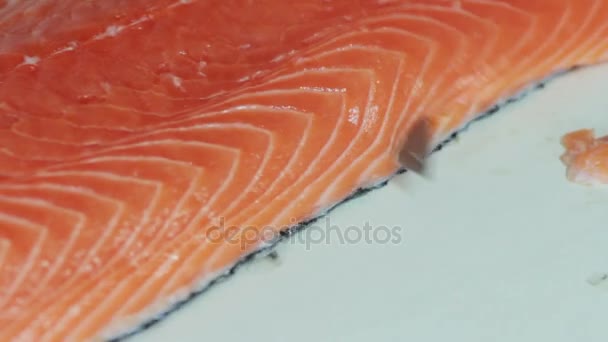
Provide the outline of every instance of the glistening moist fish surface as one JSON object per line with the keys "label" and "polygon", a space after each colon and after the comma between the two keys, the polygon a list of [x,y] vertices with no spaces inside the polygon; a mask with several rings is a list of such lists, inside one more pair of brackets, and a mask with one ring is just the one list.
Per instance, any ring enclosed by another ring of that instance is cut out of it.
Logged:
{"label": "glistening moist fish surface", "polygon": [[[125,336],[158,317],[233,268],[245,258],[277,241],[244,240],[242,227],[274,227],[277,234],[322,215],[357,192],[383,184],[400,169],[397,155],[413,124],[423,121],[429,128],[428,146],[434,149],[485,111],[558,71],[605,62],[608,57],[608,0],[482,1],[413,0],[393,1],[300,0],[226,1],[117,0],[81,2],[75,0],[5,2],[0,9],[0,79],[0,327],[0,340],[81,340]],[[207,239],[219,220],[242,230],[230,232],[243,245]]]}
{"label": "glistening moist fish surface", "polygon": [[[131,337],[162,322],[163,319],[170,317],[171,313],[199,297],[209,290],[227,280],[237,272],[244,265],[255,262],[259,258],[267,257],[268,253],[272,252],[278,244],[288,241],[293,235],[298,234],[305,230],[319,220],[330,214],[333,210],[338,209],[341,205],[365,195],[369,192],[382,188],[395,176],[409,172],[404,168],[400,168],[397,172],[388,179],[380,182],[379,184],[366,188],[359,188],[352,194],[341,202],[330,208],[325,212],[309,220],[300,223],[285,230],[280,232],[276,239],[272,241],[266,246],[255,251],[241,259],[233,266],[196,290],[190,293],[187,297],[177,301],[175,304],[162,313],[130,331],[120,336],[114,338],[110,338],[109,341],[114,342],[127,341]],[[463,133],[478,121],[488,118],[495,114],[508,105],[524,99],[533,92],[544,88],[547,84],[565,74],[581,68],[574,67],[568,71],[559,72],[536,84],[531,86],[517,95],[493,106],[478,117],[471,121],[466,126],[455,132],[432,150],[430,154],[438,152],[455,140],[457,136]]]}

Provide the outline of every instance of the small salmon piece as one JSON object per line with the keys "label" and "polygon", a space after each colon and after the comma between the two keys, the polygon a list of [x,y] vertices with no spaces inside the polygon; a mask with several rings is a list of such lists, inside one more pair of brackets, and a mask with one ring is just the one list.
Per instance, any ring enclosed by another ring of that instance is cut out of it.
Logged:
{"label": "small salmon piece", "polygon": [[608,136],[596,138],[593,129],[582,129],[564,135],[561,141],[566,150],[560,159],[567,167],[567,178],[571,181],[580,184],[587,185],[608,184]]}

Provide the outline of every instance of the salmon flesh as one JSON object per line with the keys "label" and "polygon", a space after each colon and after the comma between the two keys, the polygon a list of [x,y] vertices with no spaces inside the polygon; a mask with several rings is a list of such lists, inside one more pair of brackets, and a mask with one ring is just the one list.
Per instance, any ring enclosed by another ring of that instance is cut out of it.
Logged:
{"label": "salmon flesh", "polygon": [[[293,0],[0,0],[0,341],[79,341],[119,337],[132,332],[229,271],[242,259],[272,243],[279,233],[319,216],[357,191],[383,183],[408,163],[422,158],[443,141],[483,113],[551,75],[579,66],[595,65],[608,60],[608,0]],[[581,152],[567,160],[581,164],[591,141],[584,134]],[[602,144],[603,172],[608,170],[606,147]],[[415,146],[413,153],[400,153],[409,145]]]}

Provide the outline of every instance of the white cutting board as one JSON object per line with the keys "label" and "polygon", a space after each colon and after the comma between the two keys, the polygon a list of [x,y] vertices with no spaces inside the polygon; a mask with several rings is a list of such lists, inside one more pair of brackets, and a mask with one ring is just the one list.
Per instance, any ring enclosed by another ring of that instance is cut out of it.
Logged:
{"label": "white cutting board", "polygon": [[329,215],[330,223],[344,229],[369,222],[373,231],[380,231],[380,225],[401,227],[401,243],[364,242],[340,243],[338,234],[331,235],[329,243],[314,243],[327,221],[322,219],[308,241],[291,239],[278,245],[278,261],[264,258],[242,268],[233,277],[200,296],[155,326],[130,339],[134,342],[189,341],[398,341],[537,342],[608,341],[608,284],[597,285],[596,274],[608,273],[608,189],[582,187],[565,181],[565,168],[558,159],[562,151],[558,138],[570,130],[592,127],[602,134],[608,134],[608,66],[580,70],[552,81],[546,87],[505,108],[490,118],[477,122],[458,139],[432,157],[432,180],[407,173],[396,178],[389,185],[343,205]]}

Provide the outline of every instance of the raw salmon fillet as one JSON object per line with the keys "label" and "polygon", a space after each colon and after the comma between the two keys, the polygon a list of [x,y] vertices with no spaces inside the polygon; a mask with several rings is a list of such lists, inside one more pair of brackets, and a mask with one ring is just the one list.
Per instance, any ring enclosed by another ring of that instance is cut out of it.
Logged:
{"label": "raw salmon fillet", "polygon": [[593,130],[587,129],[583,129],[566,134],[562,139],[562,144],[566,150],[561,157],[562,162],[567,166],[567,178],[573,182],[585,185],[608,184],[608,136],[601,137],[596,139]]}
{"label": "raw salmon fillet", "polygon": [[369,188],[390,178],[400,169],[398,154],[415,122],[424,122],[428,129],[427,143],[431,149],[488,109],[526,90],[531,84],[572,67],[599,63],[608,60],[608,0],[256,0],[3,0],[0,9],[0,341],[76,341],[117,337],[132,332],[228,271],[241,259],[273,242],[276,233],[320,215],[361,188]]}

